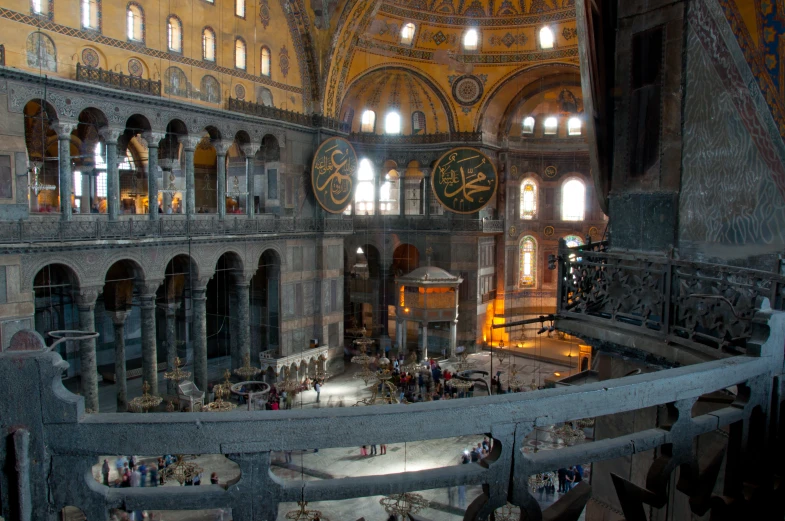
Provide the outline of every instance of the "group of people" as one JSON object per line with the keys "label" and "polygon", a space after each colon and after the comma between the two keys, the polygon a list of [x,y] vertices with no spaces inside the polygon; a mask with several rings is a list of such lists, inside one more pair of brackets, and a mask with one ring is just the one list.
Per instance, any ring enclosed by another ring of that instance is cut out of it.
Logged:
{"label": "group of people", "polygon": [[[377,455],[377,444],[372,444],[370,445],[362,445],[360,452],[361,456],[372,456]],[[387,455],[387,444],[380,444],[379,446],[380,450],[379,455]]]}
{"label": "group of people", "polygon": [[399,401],[403,402],[414,403],[425,401],[460,398],[474,396],[474,383],[469,389],[457,389],[451,383],[455,375],[447,369],[443,370],[437,360],[431,359],[424,363],[420,370],[413,372],[405,372],[400,369],[404,358],[402,354],[392,362],[391,375],[391,381],[400,392]]}
{"label": "group of people", "polygon": [[582,481],[584,477],[584,468],[580,465],[575,465],[567,468],[560,468],[557,472],[559,484],[559,492],[564,493],[568,492]]}
{"label": "group of people", "polygon": [[[271,410],[292,409],[296,392],[288,392],[283,389],[279,391],[277,387],[273,385],[270,390],[267,401],[265,405],[265,410]],[[320,403],[320,394],[325,381],[314,379],[306,376],[300,384],[298,392],[302,392],[312,390],[316,392],[316,403]]]}
{"label": "group of people", "polygon": [[472,450],[466,449],[461,456],[461,464],[476,463],[483,459],[489,455],[492,447],[492,443],[486,436],[482,441],[478,443],[476,447],[472,447]]}
{"label": "group of people", "polygon": [[[103,485],[117,488],[134,487],[155,487],[164,485],[166,474],[166,469],[176,461],[173,455],[158,456],[156,464],[139,461],[136,456],[119,456],[115,461],[115,466],[118,476],[111,485],[109,480],[110,472],[110,465],[108,459],[104,459],[102,466]],[[188,480],[183,485],[192,486],[200,486],[203,474],[200,473]],[[218,474],[214,471],[210,477],[211,484],[219,484]]]}

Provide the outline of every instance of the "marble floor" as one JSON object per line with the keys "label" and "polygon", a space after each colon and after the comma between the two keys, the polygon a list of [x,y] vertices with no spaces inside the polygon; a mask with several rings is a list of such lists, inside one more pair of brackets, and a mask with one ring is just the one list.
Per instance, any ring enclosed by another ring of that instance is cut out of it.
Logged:
{"label": "marble floor", "polygon": [[[284,480],[313,480],[414,471],[460,464],[461,452],[482,441],[483,435],[477,435],[387,445],[387,455],[361,456],[359,447],[324,448],[316,452],[306,447],[292,453],[291,462],[287,464],[284,453],[273,453],[272,473]],[[294,407],[311,408],[352,406],[359,400],[371,396],[370,388],[362,381],[351,376],[360,369],[354,364],[347,363],[346,372],[329,379],[322,388],[320,402],[316,404],[316,393],[311,390],[297,394]],[[492,370],[490,353],[484,352],[469,356],[476,369],[495,373],[501,369],[503,383],[513,363],[524,382],[534,381],[540,386],[556,372],[564,371],[564,366],[518,357],[508,357],[502,365],[494,356]],[[438,489],[420,492],[429,502],[429,507],[419,513],[422,517],[431,521],[458,521],[463,519],[465,507],[482,492],[480,487],[467,486],[465,490],[465,500],[461,503],[458,490]],[[338,501],[327,501],[310,504],[309,508],[322,510],[325,518],[335,521],[353,521],[362,515],[366,521],[387,520],[378,496]],[[222,455],[200,455],[193,461],[204,469],[203,483],[209,483],[210,473],[216,472],[222,485],[238,477],[239,467]],[[209,511],[148,512],[146,519],[177,521],[210,521],[231,518],[231,512]],[[553,450],[562,446],[559,440],[552,439],[547,431],[538,431],[526,443],[526,450]],[[114,385],[106,384],[99,389],[102,412],[111,410],[114,402]],[[218,380],[228,360],[210,360],[210,378]],[[137,379],[128,382],[130,398],[141,394],[141,381]],[[296,504],[280,504],[278,520],[284,521],[286,512],[297,508]],[[117,477],[114,463],[117,456],[106,456],[110,465],[110,483]],[[560,497],[557,493],[550,497],[544,495],[540,503],[545,508]],[[92,470],[97,481],[101,481],[100,458]],[[154,462],[157,456],[143,457],[141,459]],[[165,389],[165,382],[162,378],[159,387]],[[171,481],[164,486],[180,486]],[[476,396],[483,395],[484,391],[477,389]],[[585,466],[588,478],[591,467]]]}

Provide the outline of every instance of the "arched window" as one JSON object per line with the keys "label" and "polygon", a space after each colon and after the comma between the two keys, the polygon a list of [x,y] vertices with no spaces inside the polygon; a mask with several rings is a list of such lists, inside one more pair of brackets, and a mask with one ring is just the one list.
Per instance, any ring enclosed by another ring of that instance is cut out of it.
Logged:
{"label": "arched window", "polygon": [[537,257],[537,246],[535,238],[531,236],[524,236],[519,243],[519,287],[534,287],[536,283]]}
{"label": "arched window", "polygon": [[220,103],[221,95],[221,91],[219,82],[214,77],[206,74],[201,80],[200,89],[202,97],[202,100],[211,103]]}
{"label": "arched window", "polygon": [[582,126],[580,118],[576,117],[571,117],[568,122],[568,135],[572,136],[577,135],[581,135],[582,131],[581,128]]}
{"label": "arched window", "polygon": [[238,37],[235,42],[235,68],[245,70],[246,68],[246,44],[243,39]]}
{"label": "arched window", "polygon": [[216,36],[214,31],[209,27],[205,27],[203,30],[202,40],[203,54],[203,60],[214,62],[215,61],[216,41]]}
{"label": "arched window", "polygon": [[569,221],[583,221],[585,208],[585,186],[583,182],[577,179],[572,179],[564,183],[562,190],[562,220]]}
{"label": "arched window", "polygon": [[398,214],[399,209],[398,204],[399,184],[398,173],[394,170],[392,170],[386,174],[384,182],[380,185],[380,199],[379,203],[380,213],[393,215]]}
{"label": "arched window", "polygon": [[410,22],[403,25],[401,32],[401,44],[406,45],[411,45],[415,34],[415,25]]}
{"label": "arched window", "polygon": [[135,4],[129,4],[127,10],[127,38],[132,41],[139,42],[144,42],[144,17],[143,12],[140,6]]}
{"label": "arched window", "polygon": [[168,67],[164,73],[164,93],[182,97],[188,97],[188,82],[184,72],[177,67]]}
{"label": "arched window", "polygon": [[261,63],[260,67],[261,75],[268,76],[268,78],[271,74],[271,53],[269,48],[264,45],[261,49]]}
{"label": "arched window", "polygon": [[48,11],[49,4],[49,0],[31,0],[31,13],[38,15],[45,15],[50,14]]}
{"label": "arched window", "polygon": [[554,32],[547,26],[540,29],[539,35],[540,47],[543,49],[550,49],[554,47]]}
{"label": "arched window", "polygon": [[271,92],[268,88],[264,87],[259,87],[257,91],[257,103],[260,103],[265,106],[272,107],[274,106],[273,98]]}
{"label": "arched window", "polygon": [[390,134],[400,134],[401,130],[401,118],[399,113],[395,112],[389,112],[385,118],[385,133]]}
{"label": "arched window", "polygon": [[579,236],[575,235],[569,235],[564,237],[564,241],[565,241],[567,247],[571,247],[582,246],[584,243],[582,239]]}
{"label": "arched window", "polygon": [[360,161],[357,176],[358,182],[355,191],[355,197],[356,213],[359,215],[368,215],[373,214],[374,208],[374,172],[370,161],[366,157]]}
{"label": "arched window", "polygon": [[472,51],[477,50],[478,46],[479,37],[477,29],[469,29],[464,33],[463,42],[463,47],[465,51]]}
{"label": "arched window", "polygon": [[375,112],[371,110],[365,110],[362,115],[361,122],[361,131],[370,133],[374,132],[375,126]]}
{"label": "arched window", "polygon": [[168,50],[172,52],[182,52],[182,41],[183,37],[182,32],[182,23],[177,16],[172,15],[168,18],[167,27],[167,32]]}
{"label": "arched window", "polygon": [[554,135],[557,133],[558,125],[558,121],[556,117],[551,116],[545,119],[544,124],[544,135]]}
{"label": "arched window", "polygon": [[533,180],[529,178],[524,180],[521,186],[520,205],[520,218],[526,220],[530,220],[535,218],[537,209],[537,186]]}
{"label": "arched window", "polygon": [[246,5],[245,0],[235,0],[235,12],[236,16],[243,18],[245,18],[246,14]]}
{"label": "arched window", "polygon": [[421,111],[417,111],[412,114],[412,134],[424,134],[426,131],[426,125],[425,114]]}
{"label": "arched window", "polygon": [[[100,0],[81,0],[81,16],[82,28],[87,29],[100,30]],[[41,0],[42,2],[46,2],[48,0]]]}
{"label": "arched window", "polygon": [[354,117],[354,109],[352,108],[348,108],[344,115],[343,122],[351,125],[352,122]]}
{"label": "arched window", "polygon": [[534,133],[535,121],[534,117],[529,116],[524,119],[522,127],[522,134],[530,134]]}

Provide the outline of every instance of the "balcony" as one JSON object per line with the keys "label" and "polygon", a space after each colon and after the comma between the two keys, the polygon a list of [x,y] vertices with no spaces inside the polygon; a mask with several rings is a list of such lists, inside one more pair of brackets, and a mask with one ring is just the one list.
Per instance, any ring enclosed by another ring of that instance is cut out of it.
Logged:
{"label": "balcony", "polygon": [[243,113],[249,115],[278,120],[290,123],[318,128],[324,128],[346,133],[350,132],[350,125],[340,121],[317,114],[310,115],[269,106],[262,104],[249,101],[241,100],[229,97],[227,103],[227,110]]}
{"label": "balcony", "polygon": [[221,220],[216,217],[206,218],[199,217],[190,219],[183,217],[161,216],[159,220],[135,219],[112,221],[92,215],[70,221],[61,221],[56,218],[46,218],[41,220],[15,221],[0,221],[0,243],[34,243],[151,238],[158,237],[216,237],[256,235],[286,233],[315,233],[350,234],[353,230],[351,219],[297,219],[269,214],[262,214],[252,218],[242,217],[231,217]]}
{"label": "balcony", "polygon": [[156,96],[161,96],[161,81],[155,81],[134,76],[125,75],[121,72],[116,72],[88,66],[77,63],[76,68],[76,80],[80,82],[90,83],[106,87],[138,93]]}
{"label": "balcony", "polygon": [[365,144],[394,145],[420,145],[433,144],[456,143],[482,143],[482,132],[464,132],[438,133],[418,135],[382,135],[371,133],[360,133],[352,132],[348,138],[352,143]]}
{"label": "balcony", "polygon": [[452,219],[446,216],[404,215],[356,215],[352,217],[355,230],[382,231],[406,230],[429,231],[441,231],[491,233],[504,233],[504,220],[472,219]]}
{"label": "balcony", "polygon": [[323,345],[282,357],[278,356],[276,351],[271,350],[260,352],[260,366],[263,372],[270,370],[280,376],[284,369],[289,370],[293,366],[299,369],[304,362],[306,365],[315,364],[320,364],[327,360],[329,345]]}

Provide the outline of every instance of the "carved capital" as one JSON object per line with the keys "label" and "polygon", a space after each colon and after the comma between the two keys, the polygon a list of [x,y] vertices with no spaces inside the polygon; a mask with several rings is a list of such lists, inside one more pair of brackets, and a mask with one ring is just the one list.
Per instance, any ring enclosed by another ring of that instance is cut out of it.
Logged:
{"label": "carved capital", "polygon": [[50,128],[56,132],[59,139],[70,139],[71,134],[77,127],[78,123],[73,122],[64,122],[58,121],[58,122],[50,124]]}
{"label": "carved capital", "polygon": [[189,151],[194,151],[197,146],[198,146],[199,142],[203,139],[201,135],[190,135],[186,136],[179,136],[179,141],[183,144],[184,150]]}
{"label": "carved capital", "polygon": [[225,140],[212,140],[211,143],[215,149],[218,156],[225,156],[228,150],[231,146],[233,142]]}
{"label": "carved capital", "polygon": [[166,134],[163,132],[156,132],[148,131],[140,134],[140,138],[144,140],[147,144],[148,148],[155,148],[159,147],[160,141],[164,139]]}
{"label": "carved capital", "polygon": [[259,143],[250,142],[252,143],[247,143],[239,145],[244,154],[247,158],[253,158],[260,147]]}
{"label": "carved capital", "polygon": [[155,299],[158,288],[162,283],[162,280],[151,280],[149,281],[144,281],[137,284],[137,288],[139,292],[140,298],[144,300]]}
{"label": "carved capital", "polygon": [[125,128],[110,127],[106,126],[99,129],[99,134],[105,141],[107,145],[113,144],[117,144],[120,137],[124,132]]}
{"label": "carved capital", "polygon": [[130,314],[130,310],[122,310],[120,311],[115,311],[109,313],[113,322],[114,326],[123,326],[126,320]]}
{"label": "carved capital", "polygon": [[164,312],[167,317],[173,317],[177,311],[180,306],[180,302],[168,302],[159,306]]}
{"label": "carved capital", "polygon": [[102,287],[87,287],[85,288],[80,288],[74,291],[73,295],[74,299],[79,307],[94,307],[98,296],[102,291]]}

